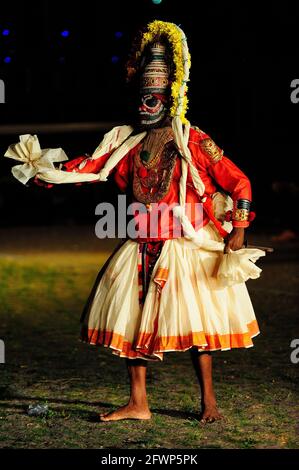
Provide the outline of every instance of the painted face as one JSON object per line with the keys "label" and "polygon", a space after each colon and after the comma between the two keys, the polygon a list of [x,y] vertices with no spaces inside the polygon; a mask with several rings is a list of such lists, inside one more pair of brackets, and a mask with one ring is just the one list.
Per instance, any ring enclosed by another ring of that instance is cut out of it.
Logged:
{"label": "painted face", "polygon": [[155,127],[164,120],[167,114],[167,108],[164,100],[162,101],[159,97],[154,94],[147,94],[141,96],[141,101],[140,105],[138,109],[139,117],[139,121],[142,126],[149,127]]}

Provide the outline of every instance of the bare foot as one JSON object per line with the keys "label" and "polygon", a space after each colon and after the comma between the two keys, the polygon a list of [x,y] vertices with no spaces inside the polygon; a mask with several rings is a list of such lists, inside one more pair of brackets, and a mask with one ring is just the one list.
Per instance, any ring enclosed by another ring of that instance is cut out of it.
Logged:
{"label": "bare foot", "polygon": [[142,420],[151,419],[151,414],[150,410],[146,407],[142,408],[129,404],[123,406],[112,412],[106,413],[99,413],[100,421],[112,421],[126,419],[138,419]]}
{"label": "bare foot", "polygon": [[202,409],[200,422],[204,424],[209,423],[211,423],[217,420],[220,420],[224,418],[222,414],[218,411],[217,407],[216,402],[213,402],[203,405]]}

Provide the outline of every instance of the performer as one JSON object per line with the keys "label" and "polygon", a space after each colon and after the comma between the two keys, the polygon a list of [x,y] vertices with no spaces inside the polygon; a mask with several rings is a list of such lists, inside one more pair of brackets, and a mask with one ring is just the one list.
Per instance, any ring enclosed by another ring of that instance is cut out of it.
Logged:
{"label": "performer", "polygon": [[[9,148],[6,156],[24,161],[24,165],[13,168],[14,175],[23,183],[35,175],[35,181],[52,184],[105,181],[112,175],[120,190],[127,194],[129,203],[144,204],[146,210],[133,212],[133,219],[136,223],[136,237],[129,236],[120,242],[99,273],[82,315],[81,339],[87,343],[111,348],[112,353],[126,359],[130,382],[130,398],[128,403],[112,412],[100,414],[100,421],[127,419],[151,419],[146,392],[146,373],[148,361],[162,361],[165,352],[190,350],[199,371],[202,399],[201,422],[211,422],[223,418],[217,407],[212,378],[212,351],[253,347],[252,338],[259,334],[259,328],[245,283],[247,279],[259,277],[261,270],[253,263],[265,254],[263,250],[244,248],[244,232],[255,215],[249,210],[252,198],[250,182],[243,172],[233,163],[206,133],[189,123],[185,116],[187,105],[187,83],[189,79],[190,56],[185,35],[175,24],[155,20],[137,37],[127,68],[127,80],[137,92],[139,102],[133,125],[116,127],[106,134],[92,156],[82,156],[64,163],[59,170],[53,163],[67,158],[60,149],[40,150],[36,136],[21,136],[21,143]],[[151,231],[151,222],[154,215],[157,223]]]}

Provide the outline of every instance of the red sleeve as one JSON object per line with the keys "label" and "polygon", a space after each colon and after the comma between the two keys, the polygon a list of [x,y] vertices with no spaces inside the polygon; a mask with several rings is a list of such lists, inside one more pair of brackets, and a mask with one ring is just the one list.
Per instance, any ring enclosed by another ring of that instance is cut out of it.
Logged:
{"label": "red sleeve", "polygon": [[[91,173],[98,173],[102,168],[105,164],[109,157],[111,152],[103,155],[103,156],[96,159],[92,159],[89,155],[80,156],[68,161],[63,164],[61,169],[68,172]],[[33,181],[37,185],[48,188],[53,188],[54,184],[47,183],[35,177]],[[80,182],[78,183],[73,183],[78,186],[84,184]],[[90,182],[99,182],[99,180],[95,180]]]}
{"label": "red sleeve", "polygon": [[[99,158],[93,160],[91,157],[79,157],[64,164],[63,169],[67,171],[74,171],[84,173],[98,173],[104,166],[110,156],[112,152],[108,152],[110,153],[105,154]],[[129,183],[130,179],[130,175],[133,170],[132,167],[132,161],[131,154],[132,150],[126,154],[112,170],[110,170],[109,175],[114,174],[114,179],[117,185],[121,191],[125,192]]]}
{"label": "red sleeve", "polygon": [[111,152],[109,152],[100,157],[96,159],[92,159],[92,157],[86,155],[78,157],[63,164],[62,170],[70,172],[89,173],[98,173],[103,167],[110,156]]}
{"label": "red sleeve", "polygon": [[232,225],[235,227],[249,227],[250,209],[250,204],[252,200],[252,193],[250,180],[248,178],[239,167],[230,160],[208,135],[201,131],[198,137],[200,160],[205,162],[205,168],[207,172],[215,181],[221,187],[230,194],[234,204],[234,208],[232,212]]}
{"label": "red sleeve", "polygon": [[[89,173],[99,173],[112,153],[111,151],[96,159],[93,159],[89,156],[80,156],[64,163],[61,169],[68,172]],[[131,154],[132,150],[125,155],[114,168],[110,169],[109,175],[114,174],[114,180],[121,191],[125,192],[126,189],[130,181],[130,175],[133,171],[132,164],[132,156]],[[33,181],[38,185],[50,188],[54,186],[52,184],[45,183],[37,178]],[[97,179],[90,183],[101,182]],[[79,185],[84,184],[80,182],[73,184]]]}
{"label": "red sleeve", "polygon": [[[222,159],[215,164],[208,167],[208,172],[222,188],[230,193],[234,204],[232,219],[232,225],[235,227],[243,227],[245,228],[249,226],[249,220],[238,220],[241,218],[238,211],[240,211],[237,206],[244,200],[251,202],[252,198],[251,184],[248,178],[230,159],[223,155]],[[249,209],[248,211],[248,217],[249,215]]]}

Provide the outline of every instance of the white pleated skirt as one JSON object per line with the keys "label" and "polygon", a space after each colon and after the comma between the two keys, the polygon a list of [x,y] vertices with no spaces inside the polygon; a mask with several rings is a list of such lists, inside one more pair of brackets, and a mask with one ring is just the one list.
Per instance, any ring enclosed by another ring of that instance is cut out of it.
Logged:
{"label": "white pleated skirt", "polygon": [[[129,359],[162,360],[164,352],[185,351],[194,346],[200,351],[228,350],[234,348],[248,348],[253,346],[252,338],[259,334],[259,328],[245,282],[238,283],[225,287],[219,282],[216,275],[221,256],[218,252],[204,251],[186,237],[166,240],[154,267],[145,301],[140,306],[139,299],[138,268],[138,242],[129,239],[124,242],[107,261],[100,272],[87,303],[82,318],[81,340],[93,345],[101,345],[111,348],[113,354]],[[202,228],[206,240],[222,240],[211,222]]]}

